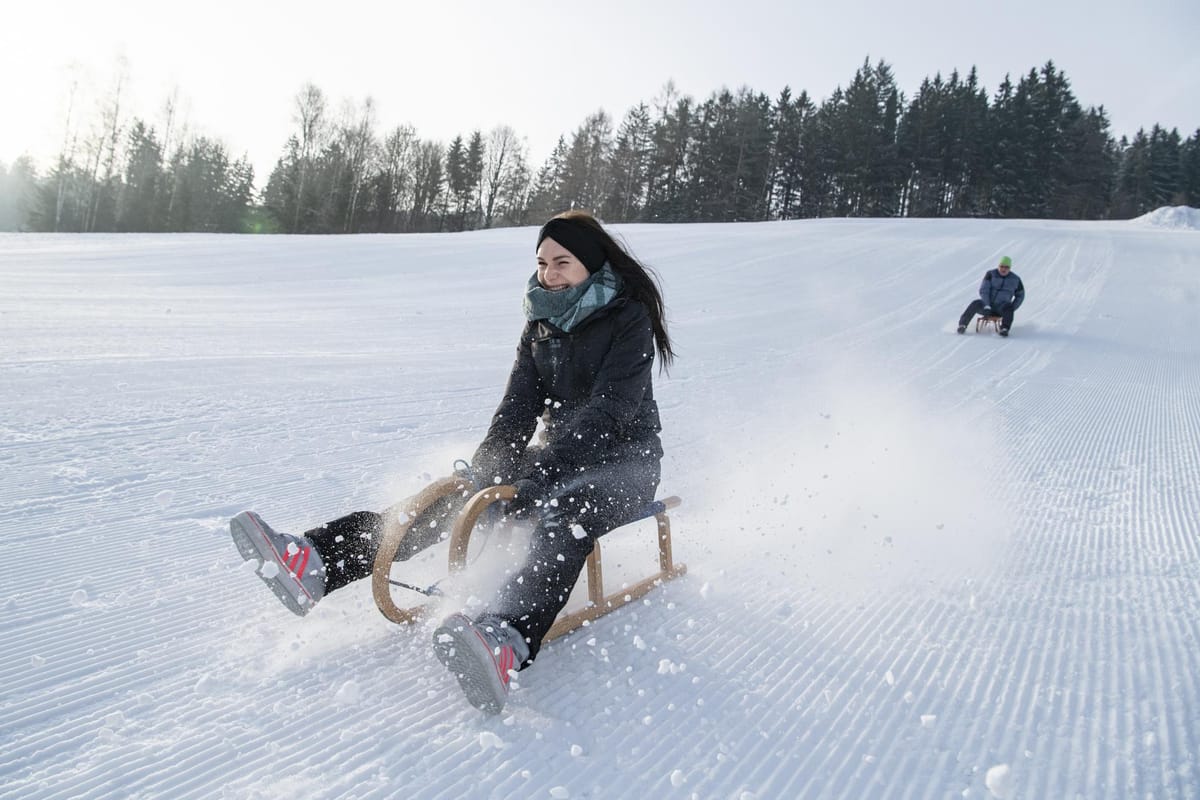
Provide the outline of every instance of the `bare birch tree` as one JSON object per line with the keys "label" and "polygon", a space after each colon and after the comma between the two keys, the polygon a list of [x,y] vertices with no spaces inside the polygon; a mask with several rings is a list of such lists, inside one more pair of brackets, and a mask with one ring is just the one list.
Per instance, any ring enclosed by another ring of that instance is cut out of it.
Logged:
{"label": "bare birch tree", "polygon": [[[91,196],[84,229],[88,231],[94,231],[105,200],[111,205],[114,199],[108,196],[114,191],[114,174],[117,168],[117,150],[121,135],[121,108],[123,91],[128,78],[128,61],[123,55],[117,58],[117,72],[114,85],[102,108],[101,115],[101,127],[94,145],[94,158],[91,173]],[[102,180],[99,171],[102,163],[104,171]]]}
{"label": "bare birch tree", "polygon": [[344,233],[354,232],[354,219],[359,203],[360,193],[366,181],[368,171],[374,158],[376,144],[373,129],[375,119],[373,98],[367,97],[352,125],[343,129],[342,139],[348,173],[346,212],[343,228]]}
{"label": "bare birch tree", "polygon": [[304,197],[305,185],[309,177],[316,156],[325,140],[327,103],[323,92],[312,83],[306,83],[295,98],[296,111],[293,119],[299,124],[299,171],[296,208],[293,223],[293,232],[299,232],[301,214],[306,205]]}
{"label": "bare birch tree", "polygon": [[385,139],[380,162],[379,193],[377,199],[379,219],[376,230],[393,232],[404,229],[400,216],[401,209],[406,207],[406,200],[411,197],[413,189],[412,182],[414,151],[418,143],[415,129],[410,125],[395,127]]}
{"label": "bare birch tree", "polygon": [[497,202],[506,186],[511,182],[513,171],[520,162],[520,157],[524,148],[524,143],[510,126],[502,125],[491,130],[488,135],[484,155],[481,196],[483,211],[483,228],[490,228],[493,223]]}

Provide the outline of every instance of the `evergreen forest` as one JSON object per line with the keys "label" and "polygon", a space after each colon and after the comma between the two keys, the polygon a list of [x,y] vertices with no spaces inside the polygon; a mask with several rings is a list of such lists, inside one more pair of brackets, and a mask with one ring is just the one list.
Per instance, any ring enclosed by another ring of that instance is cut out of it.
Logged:
{"label": "evergreen forest", "polygon": [[343,105],[339,113],[319,87],[306,84],[293,99],[293,130],[261,184],[246,157],[234,157],[219,139],[178,130],[170,110],[158,124],[122,116],[119,92],[83,133],[70,132],[53,166],[41,174],[28,157],[0,167],[0,229],[54,232],[201,232],[374,233],[450,231],[533,224],[567,208],[589,209],[607,223],[759,221],[819,217],[941,217],[1127,219],[1165,205],[1200,205],[1200,128],[1186,137],[1156,124],[1115,140],[1104,106],[1082,106],[1065,74],[1052,61],[990,91],[980,84],[975,69],[926,78],[910,98],[900,91],[890,65],[866,60],[848,83],[821,101],[786,87],[774,97],[748,88],[718,90],[702,100],[680,95],[669,82],[655,100],[628,109],[619,121],[600,109],[560,138],[544,163],[531,164],[525,139],[508,125],[462,133],[448,143],[425,139],[411,125],[379,130],[373,101]]}

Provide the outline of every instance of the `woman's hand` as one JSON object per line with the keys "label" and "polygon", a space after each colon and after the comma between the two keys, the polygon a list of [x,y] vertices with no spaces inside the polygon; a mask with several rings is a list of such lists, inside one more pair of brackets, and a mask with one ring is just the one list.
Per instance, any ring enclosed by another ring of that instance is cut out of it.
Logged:
{"label": "woman's hand", "polygon": [[504,512],[505,516],[518,519],[526,518],[533,508],[540,505],[544,497],[545,489],[537,482],[526,478],[515,481],[513,485],[516,491],[514,498],[506,503]]}

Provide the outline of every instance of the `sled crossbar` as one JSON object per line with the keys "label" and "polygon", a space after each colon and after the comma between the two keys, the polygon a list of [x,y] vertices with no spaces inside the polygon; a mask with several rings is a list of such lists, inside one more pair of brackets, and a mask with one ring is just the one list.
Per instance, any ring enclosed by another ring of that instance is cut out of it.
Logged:
{"label": "sled crossbar", "polygon": [[976,321],[976,332],[981,332],[985,330],[990,326],[998,332],[1003,317],[994,316],[980,316]]}
{"label": "sled crossbar", "polygon": [[625,524],[630,524],[652,517],[656,518],[659,549],[659,571],[631,586],[624,587],[610,595],[605,595],[603,585],[601,547],[601,537],[596,540],[585,565],[588,587],[588,605],[578,611],[560,615],[545,636],[546,642],[559,637],[647,594],[650,590],[663,583],[686,573],[686,565],[674,564],[672,551],[670,521],[666,510],[680,506],[681,500],[676,495],[646,505],[641,514]]}
{"label": "sled crossbar", "polygon": [[[654,517],[657,523],[659,570],[641,581],[608,595],[604,594],[600,540],[596,540],[585,566],[589,603],[579,611],[561,614],[544,638],[548,641],[563,635],[645,595],[656,586],[686,573],[686,565],[674,564],[668,511],[681,505],[680,497],[670,496],[647,504],[638,514],[619,527]],[[435,482],[420,493],[398,505],[397,522],[386,527],[373,567],[372,590],[377,605],[386,618],[400,624],[411,624],[422,616],[427,607],[423,605],[405,609],[397,607],[391,597],[390,585],[415,588],[390,578],[391,566],[409,526],[423,511],[450,494],[469,491],[469,485],[457,478],[446,478]],[[470,537],[480,516],[491,504],[512,499],[515,494],[513,486],[497,486],[476,492],[467,502],[453,523],[450,539],[448,568],[452,574],[465,568]]]}

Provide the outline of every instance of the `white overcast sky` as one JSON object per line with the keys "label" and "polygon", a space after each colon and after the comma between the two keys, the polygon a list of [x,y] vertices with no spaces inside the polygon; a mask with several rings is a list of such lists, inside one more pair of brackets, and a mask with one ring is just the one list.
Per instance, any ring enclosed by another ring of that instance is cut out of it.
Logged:
{"label": "white overcast sky", "polygon": [[923,78],[975,66],[990,96],[1007,73],[1016,77],[1052,59],[1067,75],[1081,104],[1106,106],[1117,137],[1160,123],[1187,136],[1200,127],[1200,2],[1196,0],[1062,0],[857,2],[738,0],[607,0],[591,3],[477,0],[414,3],[353,0],[270,2],[218,0],[183,5],[151,0],[17,2],[0,13],[0,163],[29,152],[44,167],[62,144],[71,85],[78,83],[75,115],[94,116],[99,98],[110,91],[123,58],[129,75],[124,110],[161,126],[163,104],[174,89],[193,131],[221,139],[236,157],[247,155],[255,165],[260,187],[293,128],[294,97],[305,81],[321,87],[336,107],[344,100],[375,99],[378,131],[411,123],[422,137],[448,141],[455,135],[506,123],[527,139],[535,166],[544,159],[560,134],[569,135],[587,115],[602,107],[618,122],[631,105],[653,101],[668,80],[700,101],[719,88],[747,86],[775,97],[785,84],[820,101],[848,82],[866,57],[889,62],[904,93],[911,98]]}

